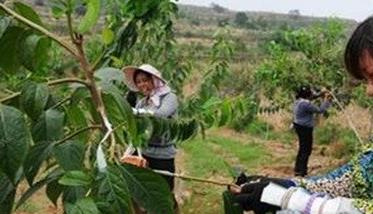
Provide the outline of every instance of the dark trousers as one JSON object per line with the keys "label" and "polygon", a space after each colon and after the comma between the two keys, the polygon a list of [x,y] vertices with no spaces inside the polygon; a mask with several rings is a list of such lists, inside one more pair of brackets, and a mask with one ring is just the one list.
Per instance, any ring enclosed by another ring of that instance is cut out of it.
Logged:
{"label": "dark trousers", "polygon": [[[147,160],[149,168],[159,170],[164,170],[173,173],[175,172],[175,160],[173,159],[159,159],[153,158],[146,156],[142,156]],[[175,177],[162,175],[163,178],[165,179],[169,186],[171,191],[173,191],[174,187],[174,178]]]}
{"label": "dark trousers", "polygon": [[294,171],[296,176],[303,176],[307,175],[308,165],[309,156],[310,156],[312,152],[313,136],[313,127],[308,127],[299,125],[294,123],[294,127],[298,137],[299,142],[299,146],[298,153],[296,159],[295,167]]}
{"label": "dark trousers", "polygon": [[[159,170],[164,170],[173,173],[175,173],[175,159],[159,159],[153,158],[143,155],[143,157],[147,160],[148,166],[149,168]],[[161,175],[166,181],[169,187],[171,192],[173,192],[174,188],[174,178],[173,176],[169,176]],[[174,211],[175,214],[176,214],[180,213],[178,204],[176,200],[175,195],[173,195]],[[146,214],[147,212],[141,209],[137,206],[136,208],[135,206],[135,213],[140,214]]]}

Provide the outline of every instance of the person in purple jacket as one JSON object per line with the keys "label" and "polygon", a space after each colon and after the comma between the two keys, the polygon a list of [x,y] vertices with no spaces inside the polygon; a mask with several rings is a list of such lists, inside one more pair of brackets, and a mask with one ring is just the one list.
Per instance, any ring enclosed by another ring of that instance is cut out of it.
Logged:
{"label": "person in purple jacket", "polygon": [[328,109],[331,104],[327,94],[324,95],[324,100],[320,107],[317,106],[310,102],[313,95],[311,88],[308,86],[303,86],[298,89],[296,96],[296,100],[293,107],[293,116],[294,114],[293,123],[294,127],[297,134],[299,143],[299,147],[296,159],[295,166],[294,170],[295,176],[299,176],[303,177],[307,175],[307,168],[309,157],[312,151],[313,139],[314,115],[316,113],[324,113]]}

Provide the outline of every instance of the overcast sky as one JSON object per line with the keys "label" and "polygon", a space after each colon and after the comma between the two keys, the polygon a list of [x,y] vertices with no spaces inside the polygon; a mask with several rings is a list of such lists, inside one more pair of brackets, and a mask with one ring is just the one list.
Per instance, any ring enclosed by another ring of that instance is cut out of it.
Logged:
{"label": "overcast sky", "polygon": [[327,17],[334,16],[353,19],[361,21],[373,14],[373,0],[178,0],[177,2],[184,4],[188,4],[208,6],[213,2],[229,9],[239,11],[265,11],[283,13],[288,13],[289,10],[298,9],[302,15],[306,15]]}

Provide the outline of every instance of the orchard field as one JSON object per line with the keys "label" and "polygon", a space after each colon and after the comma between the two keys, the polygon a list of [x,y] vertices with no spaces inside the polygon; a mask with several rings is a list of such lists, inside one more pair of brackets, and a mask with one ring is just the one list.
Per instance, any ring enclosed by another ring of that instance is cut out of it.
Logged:
{"label": "orchard field", "polygon": [[[254,174],[288,177],[292,176],[297,147],[296,134],[289,127],[292,120],[291,110],[296,88],[304,84],[312,85],[315,90],[327,88],[333,93],[335,103],[326,115],[317,117],[317,127],[315,131],[315,145],[310,162],[310,175],[316,175],[344,163],[367,142],[373,131],[372,100],[366,99],[361,84],[348,78],[343,67],[343,48],[350,33],[357,23],[349,20],[306,17],[299,14],[279,14],[230,11],[215,4],[210,7],[179,5],[166,0],[125,1],[113,0],[32,0],[26,1],[3,1],[0,5],[0,157],[0,214],[63,213],[134,213],[133,200],[152,213],[172,213],[173,206],[170,191],[160,176],[152,171],[120,163],[120,157],[129,145],[142,146],[153,133],[167,133],[177,143],[176,172],[180,174],[230,183],[238,171]],[[134,115],[124,96],[128,90],[124,83],[121,68],[127,65],[137,65],[148,63],[160,69],[178,96],[180,104],[177,120]],[[176,198],[183,213],[223,213],[222,193],[227,187],[186,180],[176,179]]]}

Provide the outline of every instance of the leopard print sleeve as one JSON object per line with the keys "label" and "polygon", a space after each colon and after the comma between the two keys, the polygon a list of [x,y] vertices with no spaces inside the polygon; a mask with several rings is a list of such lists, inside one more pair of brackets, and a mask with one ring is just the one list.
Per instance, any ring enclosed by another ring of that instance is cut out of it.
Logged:
{"label": "leopard print sleeve", "polygon": [[344,197],[351,198],[352,196],[353,183],[352,174],[352,164],[346,164],[338,168],[323,176],[318,176],[302,179],[300,183],[301,183],[304,188],[311,192],[321,192],[329,194],[332,197]]}
{"label": "leopard print sleeve", "polygon": [[[358,156],[357,161],[352,161],[332,171],[325,175],[321,176],[314,176],[299,180],[297,183],[305,188],[311,192],[321,192],[329,194],[332,197],[336,197],[359,198],[364,195],[372,189],[373,189],[373,185],[371,177],[373,177],[373,151],[368,151]],[[356,194],[361,191],[364,194]],[[360,179],[357,178],[358,175]]]}

